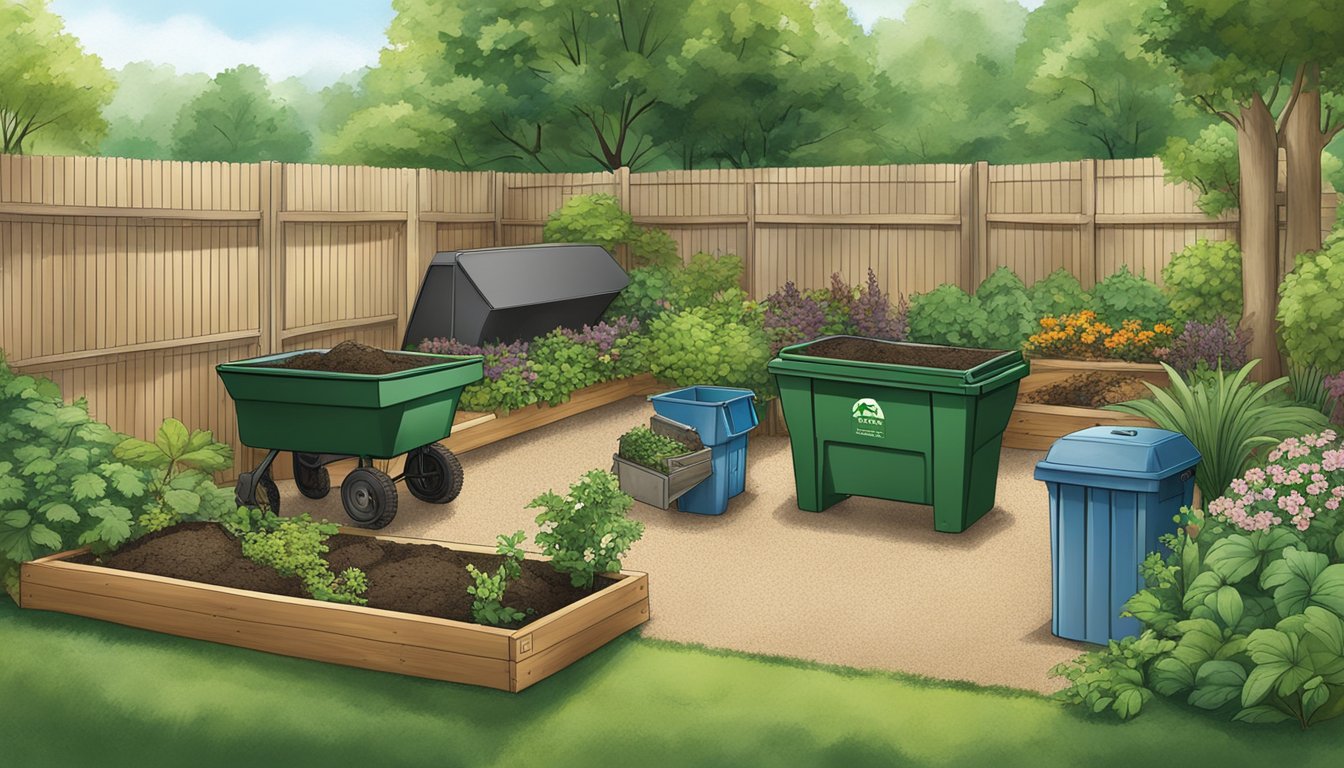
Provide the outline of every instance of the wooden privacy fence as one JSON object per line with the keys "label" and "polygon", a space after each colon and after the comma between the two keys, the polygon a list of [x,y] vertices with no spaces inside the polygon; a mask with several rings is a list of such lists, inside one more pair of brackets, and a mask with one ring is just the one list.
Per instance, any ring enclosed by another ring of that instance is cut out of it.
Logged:
{"label": "wooden privacy fence", "polygon": [[[697,251],[737,253],[745,260],[744,288],[760,299],[791,279],[804,288],[824,287],[833,271],[859,283],[871,267],[885,291],[909,295],[951,281],[971,291],[994,267],[1008,265],[1029,284],[1062,266],[1088,286],[1124,265],[1155,280],[1172,253],[1199,237],[1235,237],[1236,214],[1212,220],[1194,208],[1194,190],[1165,183],[1156,159],[999,166],[976,164],[574,174],[470,173],[272,163],[197,163],[97,158],[0,156],[0,344],[14,368],[55,379],[69,396],[87,395],[94,415],[123,431],[146,437],[169,415],[238,446],[232,407],[212,368],[220,362],[272,352],[331,346],[347,337],[381,347],[398,347],[424,270],[434,251],[539,242],[545,218],[571,194],[614,193],[640,224],[667,229],[685,257]],[[1334,191],[1322,199],[1325,225],[1334,221]],[[254,458],[239,449],[239,468]]]}

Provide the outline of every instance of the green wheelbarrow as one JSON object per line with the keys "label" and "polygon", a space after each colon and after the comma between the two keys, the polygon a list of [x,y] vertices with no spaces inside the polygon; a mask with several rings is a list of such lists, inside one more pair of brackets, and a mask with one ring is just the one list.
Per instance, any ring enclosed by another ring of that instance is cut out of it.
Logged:
{"label": "green wheelbarrow", "polygon": [[[249,447],[269,451],[254,470],[240,474],[234,489],[239,506],[261,506],[279,513],[279,492],[270,470],[279,451],[292,452],[296,486],[303,496],[319,500],[331,491],[327,463],[356,457],[358,465],[340,484],[341,500],[346,513],[358,526],[377,529],[390,524],[397,512],[396,482],[403,481],[414,497],[430,503],[449,503],[460,493],[464,473],[454,454],[436,443],[450,435],[462,389],[483,377],[483,359],[479,356],[448,356],[396,351],[397,355],[426,357],[429,365],[388,374],[362,374],[288,369],[268,365],[303,353],[328,351],[319,349],[288,352],[221,364],[216,369],[235,405],[240,442]],[[405,453],[405,470],[394,478],[373,466],[374,459],[389,459]]]}

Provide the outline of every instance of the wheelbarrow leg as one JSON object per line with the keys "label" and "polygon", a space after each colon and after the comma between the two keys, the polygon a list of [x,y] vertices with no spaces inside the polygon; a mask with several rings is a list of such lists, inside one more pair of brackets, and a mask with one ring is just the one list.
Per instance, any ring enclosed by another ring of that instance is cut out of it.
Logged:
{"label": "wheelbarrow leg", "polygon": [[253,507],[257,505],[256,492],[265,480],[269,480],[270,466],[279,453],[279,450],[270,450],[255,470],[240,474],[235,486],[235,503],[241,506]]}

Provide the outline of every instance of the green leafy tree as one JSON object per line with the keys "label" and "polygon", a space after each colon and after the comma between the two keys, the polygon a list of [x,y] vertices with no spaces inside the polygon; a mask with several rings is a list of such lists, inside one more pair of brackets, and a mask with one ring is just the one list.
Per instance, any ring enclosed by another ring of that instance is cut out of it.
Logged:
{"label": "green leafy tree", "polygon": [[653,128],[678,166],[689,168],[710,165],[739,168],[824,163],[840,158],[849,163],[881,161],[874,133],[880,118],[878,82],[873,75],[873,45],[839,0],[761,0],[751,3],[726,4],[715,0],[695,0],[680,25],[684,29],[680,55],[669,60],[679,94],[665,98]]}
{"label": "green leafy tree", "polygon": [[0,0],[0,153],[22,154],[38,140],[54,150],[82,152],[93,150],[108,128],[101,111],[112,97],[114,82],[98,57],[85,52],[77,39],[64,31],[63,20],[49,11],[46,0]]}
{"label": "green leafy tree", "polygon": [[1017,110],[1018,119],[1032,137],[1049,139],[1062,157],[1090,156],[1109,158],[1151,157],[1167,137],[1179,132],[1194,110],[1172,108],[1178,99],[1176,75],[1164,57],[1142,48],[1147,37],[1139,26],[1144,16],[1159,0],[1074,0],[1064,3],[1052,3],[1056,11],[1068,10],[1053,31],[1051,40],[1039,48],[1021,48],[1036,58],[1026,86],[1032,95]]}
{"label": "green leafy tree", "polygon": [[1150,37],[1145,48],[1168,58],[1179,76],[1182,93],[1236,129],[1239,160],[1239,241],[1243,250],[1245,311],[1248,324],[1255,330],[1249,354],[1264,361],[1260,375],[1274,379],[1281,369],[1272,331],[1278,280],[1277,159],[1281,141],[1289,153],[1289,249],[1310,250],[1319,246],[1320,151],[1338,129],[1329,111],[1323,128],[1320,112],[1322,90],[1333,92],[1344,62],[1338,42],[1344,35],[1344,1],[1286,4],[1272,0],[1168,0],[1148,14],[1144,30]]}
{"label": "green leafy tree", "polygon": [[133,61],[115,72],[116,92],[102,114],[110,128],[99,146],[99,155],[148,159],[172,159],[173,139],[172,129],[179,111],[203,92],[210,82],[209,76],[201,73],[178,73],[172,66]]}
{"label": "green leafy tree", "polygon": [[302,161],[308,157],[311,147],[311,138],[303,129],[297,112],[274,97],[264,74],[256,66],[244,65],[219,73],[198,96],[183,107],[173,128],[173,153],[177,159],[246,162],[265,160]]}
{"label": "green leafy tree", "polygon": [[1235,128],[1227,123],[1215,123],[1203,129],[1193,142],[1180,136],[1169,139],[1160,152],[1166,180],[1171,183],[1182,182],[1192,184],[1201,192],[1195,204],[1208,215],[1217,216],[1238,206],[1239,190],[1239,163]]}
{"label": "green leafy tree", "polygon": [[916,0],[906,11],[903,19],[880,19],[872,29],[877,71],[888,90],[881,98],[887,104],[881,136],[889,143],[893,160],[908,162],[963,161],[1006,158],[1013,152],[1010,127],[1017,107],[1025,99],[1022,82],[1014,77],[1015,62],[1027,15],[1025,8],[1011,0]]}

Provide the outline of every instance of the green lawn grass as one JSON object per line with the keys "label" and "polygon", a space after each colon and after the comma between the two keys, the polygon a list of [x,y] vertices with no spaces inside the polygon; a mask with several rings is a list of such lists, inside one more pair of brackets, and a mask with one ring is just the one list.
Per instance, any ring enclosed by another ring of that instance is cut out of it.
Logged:
{"label": "green lawn grass", "polygon": [[52,766],[370,766],[697,766],[1108,766],[1176,765],[1180,766],[1337,765],[1344,750],[1344,728],[1336,721],[1303,733],[1294,726],[1247,727],[1158,701],[1131,724],[1094,718],[1035,694],[748,656],[626,636],[520,695],[298,660],[41,611],[25,611],[0,600],[0,765],[21,768]]}

